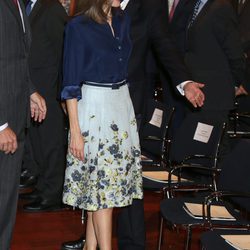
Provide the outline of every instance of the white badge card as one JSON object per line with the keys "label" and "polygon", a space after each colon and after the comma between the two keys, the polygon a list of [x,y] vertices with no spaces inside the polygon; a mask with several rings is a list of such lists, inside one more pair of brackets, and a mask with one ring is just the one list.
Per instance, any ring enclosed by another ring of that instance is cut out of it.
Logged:
{"label": "white badge card", "polygon": [[213,126],[206,124],[198,122],[197,126],[193,139],[197,141],[203,142],[204,143],[208,143],[209,140],[213,129]]}
{"label": "white badge card", "polygon": [[151,120],[149,122],[150,124],[160,128],[162,123],[163,115],[163,111],[159,109],[155,108],[155,109],[152,116]]}

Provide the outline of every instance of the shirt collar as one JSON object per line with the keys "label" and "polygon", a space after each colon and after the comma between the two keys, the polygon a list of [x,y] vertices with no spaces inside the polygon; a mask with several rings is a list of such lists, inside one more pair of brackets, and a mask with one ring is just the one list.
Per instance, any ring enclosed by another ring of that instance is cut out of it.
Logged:
{"label": "shirt collar", "polygon": [[123,11],[126,7],[130,0],[123,0],[120,5],[120,6]]}
{"label": "shirt collar", "polygon": [[209,0],[201,0],[202,5],[205,5],[208,1]]}
{"label": "shirt collar", "polygon": [[31,8],[33,8],[37,1],[38,0],[31,0],[32,4],[31,3]]}

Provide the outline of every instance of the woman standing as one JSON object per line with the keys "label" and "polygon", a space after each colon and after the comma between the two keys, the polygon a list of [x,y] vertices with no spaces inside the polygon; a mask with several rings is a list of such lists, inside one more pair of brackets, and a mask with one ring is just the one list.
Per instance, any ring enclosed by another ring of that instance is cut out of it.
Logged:
{"label": "woman standing", "polygon": [[126,80],[128,61],[131,50],[131,42],[129,36],[129,18],[119,10],[120,0],[85,0],[82,6],[83,15],[77,16],[67,24],[65,39],[64,72],[62,99],[66,100],[70,124],[69,143],[69,149],[67,157],[67,164],[64,188],[63,202],[69,205],[78,207],[88,211],[88,215],[85,250],[95,250],[98,243],[100,250],[111,250],[112,228],[112,211],[114,207],[122,207],[130,205],[134,199],[143,199],[139,143],[136,122]]}

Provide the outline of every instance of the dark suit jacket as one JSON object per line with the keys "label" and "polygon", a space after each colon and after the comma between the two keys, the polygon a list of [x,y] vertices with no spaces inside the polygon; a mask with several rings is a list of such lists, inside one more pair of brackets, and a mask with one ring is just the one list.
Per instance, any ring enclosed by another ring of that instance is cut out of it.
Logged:
{"label": "dark suit jacket", "polygon": [[132,53],[130,59],[128,69],[128,77],[130,84],[130,91],[136,114],[137,113],[142,113],[145,89],[146,78],[145,69],[147,51],[148,51],[151,45],[162,64],[164,69],[168,71],[172,79],[173,85],[175,86],[186,80],[191,79],[181,59],[178,55],[167,32],[166,22],[164,21],[166,10],[163,9],[163,0],[130,0],[125,10],[131,17],[131,37],[133,45]]}
{"label": "dark suit jacket", "polygon": [[184,55],[186,47],[185,48],[186,34],[187,36],[186,29],[187,25],[189,21],[191,14],[192,16],[194,6],[196,2],[196,0],[180,0],[175,10],[172,20],[169,22],[168,27],[168,32],[170,33],[173,40],[176,45],[177,48],[182,55]]}
{"label": "dark suit jacket", "polygon": [[232,0],[232,3],[235,9],[238,13],[239,27],[241,37],[243,46],[244,48],[244,52],[248,53],[250,59],[250,1],[248,0],[245,1],[245,5],[244,3],[242,10],[238,12],[238,5],[238,0]]}
{"label": "dark suit jacket", "polygon": [[29,61],[31,79],[41,95],[48,101],[51,100],[55,100],[57,96],[58,84],[60,73],[62,56],[63,40],[64,26],[67,19],[67,15],[64,9],[58,0],[37,0],[37,1],[29,17],[30,25],[31,25],[32,39]]}
{"label": "dark suit jacket", "polygon": [[[180,0],[176,8],[173,16],[171,21],[169,20],[168,9],[169,8],[168,4],[168,0],[163,0],[163,8],[165,11],[165,21],[167,25],[169,34],[178,51],[182,58],[184,57],[186,46],[185,48],[186,36],[186,27],[190,17],[193,11],[194,3],[195,5],[196,0]],[[175,90],[173,86],[165,84],[166,91],[163,87],[163,95],[166,103],[172,106],[176,106],[179,101],[182,105],[186,104],[185,99],[180,96]],[[161,75],[162,82],[171,82],[171,79],[169,79],[169,74],[163,71]]]}
{"label": "dark suit jacket", "polygon": [[[29,108],[29,96],[34,90],[29,78],[28,64],[27,63],[28,55],[31,39],[30,31],[26,16],[24,14],[25,34],[23,30],[21,18],[18,10],[12,1],[8,0],[1,0],[0,3],[0,125],[8,122],[10,126],[18,136],[26,126]],[[23,13],[25,12],[23,4],[20,3]]]}
{"label": "dark suit jacket", "polygon": [[241,39],[242,45],[246,58],[246,76],[244,88],[245,87],[249,93],[250,89],[250,1],[248,0],[246,0],[241,11],[238,11],[238,0],[232,0],[232,2],[233,6],[238,14],[239,28]]}
{"label": "dark suit jacket", "polygon": [[196,18],[192,26],[189,28],[187,38],[187,50],[185,58],[186,64],[192,74],[192,79],[195,81],[204,83],[205,87],[203,88],[206,98],[203,110],[228,110],[233,108],[234,100],[234,87],[242,83],[244,78],[244,60],[237,28],[237,19],[234,10],[228,1],[224,0],[208,0],[208,1]]}

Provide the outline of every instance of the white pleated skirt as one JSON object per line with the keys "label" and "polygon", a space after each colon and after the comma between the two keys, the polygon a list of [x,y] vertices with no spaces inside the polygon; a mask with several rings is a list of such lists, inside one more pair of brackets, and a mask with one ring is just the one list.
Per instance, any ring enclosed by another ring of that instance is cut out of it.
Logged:
{"label": "white pleated skirt", "polygon": [[123,85],[118,89],[114,89],[103,87],[97,87],[86,85],[82,85],[82,98],[78,103],[78,112],[81,131],[85,139],[84,152],[84,161],[80,161],[68,152],[63,197],[63,203],[90,211],[95,211],[101,209],[115,207],[123,207],[132,204],[133,199],[143,199],[142,180],[142,171],[140,161],[140,148],[137,127],[134,112],[127,85]]}

